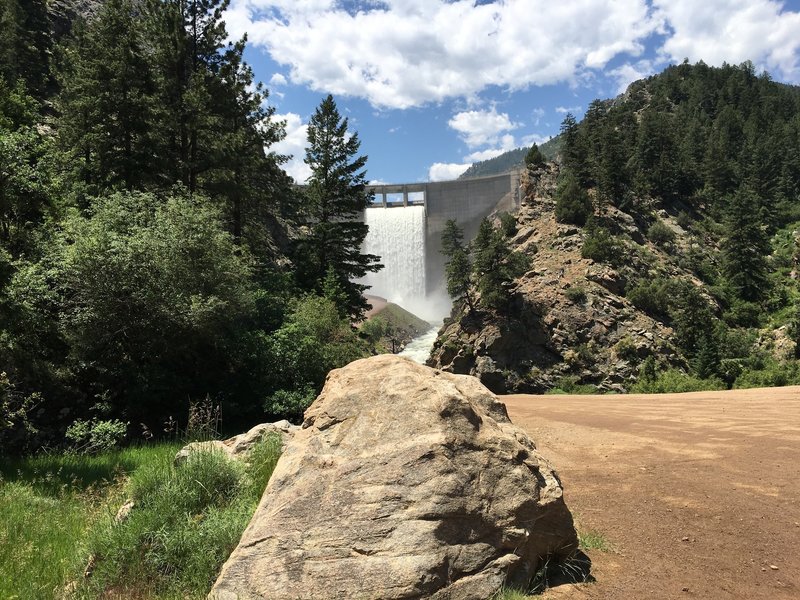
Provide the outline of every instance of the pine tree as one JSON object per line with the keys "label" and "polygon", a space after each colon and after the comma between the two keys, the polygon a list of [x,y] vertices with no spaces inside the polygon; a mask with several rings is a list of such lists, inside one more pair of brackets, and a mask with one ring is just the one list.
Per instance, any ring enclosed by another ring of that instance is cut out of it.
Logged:
{"label": "pine tree", "polygon": [[68,157],[67,164],[75,183],[82,183],[88,195],[96,195],[104,190],[113,188],[144,189],[152,176],[155,166],[150,134],[154,127],[152,116],[154,91],[151,68],[144,51],[144,40],[132,0],[108,0],[97,16],[67,51],[68,65],[60,77],[63,89],[60,99],[59,143]]}
{"label": "pine tree", "polygon": [[447,282],[447,291],[451,298],[458,302],[465,302],[470,310],[474,310],[474,301],[471,288],[471,273],[472,267],[469,259],[468,250],[463,243],[463,231],[457,224],[455,220],[447,220],[442,236],[442,252],[448,259],[445,269]]}
{"label": "pine tree", "polygon": [[767,265],[766,258],[770,251],[769,241],[762,220],[757,199],[750,190],[741,187],[731,199],[727,212],[725,237],[722,243],[723,267],[726,278],[739,299],[747,301],[757,301],[763,298],[767,284]]}
{"label": "pine tree", "polygon": [[299,276],[301,284],[309,288],[319,290],[329,268],[334,271],[347,298],[345,313],[355,320],[360,320],[368,305],[362,294],[368,287],[353,281],[380,269],[379,257],[361,253],[361,248],[369,227],[360,220],[363,212],[370,204],[370,195],[366,188],[366,156],[358,156],[360,144],[357,133],[348,134],[348,118],[342,118],[332,96],[328,95],[321,103],[310,120],[308,127],[308,144],[305,161],[312,171],[306,192],[308,235],[301,241],[299,249]]}
{"label": "pine tree", "polygon": [[13,88],[19,80],[24,81],[28,92],[39,101],[44,99],[50,87],[50,58],[52,43],[46,0],[3,0],[0,4],[0,74]]}
{"label": "pine tree", "polygon": [[479,291],[481,295],[480,301],[483,306],[501,310],[507,307],[510,299],[509,288],[514,279],[524,273],[530,263],[527,256],[519,252],[511,252],[506,239],[500,231],[494,229],[490,221],[484,217],[481,223],[473,245],[473,270]]}
{"label": "pine tree", "polygon": [[544,167],[546,163],[545,159],[538,147],[534,142],[528,151],[525,157],[525,164],[530,169],[538,169]]}

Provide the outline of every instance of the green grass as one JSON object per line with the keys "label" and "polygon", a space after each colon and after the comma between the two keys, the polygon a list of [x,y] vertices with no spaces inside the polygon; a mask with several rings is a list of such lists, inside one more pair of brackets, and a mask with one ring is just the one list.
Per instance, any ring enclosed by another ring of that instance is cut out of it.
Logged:
{"label": "green grass", "polygon": [[579,545],[582,550],[597,550],[602,552],[606,552],[612,550],[612,546],[603,534],[596,531],[591,530],[579,532]]}
{"label": "green grass", "polygon": [[86,535],[108,512],[115,511],[122,500],[122,477],[161,455],[174,456],[177,444],[163,444],[157,446],[137,447],[96,456],[64,455],[41,455],[24,459],[4,460],[0,465],[0,598],[11,600],[45,599],[55,597],[86,559]]}
{"label": "green grass", "polygon": [[[171,463],[180,444],[151,445],[108,453],[98,456],[50,455],[5,462],[0,466],[0,596],[4,600],[33,600],[58,597],[68,583],[77,582],[76,598],[148,598],[166,600],[205,597],[220,567],[236,544],[252,514],[280,455],[280,440],[273,436],[254,447],[248,465],[232,462],[217,453],[198,453],[177,469]],[[129,497],[137,503],[129,518],[121,524],[113,523],[117,508]],[[90,556],[94,557],[92,577],[84,579],[82,574]]]}

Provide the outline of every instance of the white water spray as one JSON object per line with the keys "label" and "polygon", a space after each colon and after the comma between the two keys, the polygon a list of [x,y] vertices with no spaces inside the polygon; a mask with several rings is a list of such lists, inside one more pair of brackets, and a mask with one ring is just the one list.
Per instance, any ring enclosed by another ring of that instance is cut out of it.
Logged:
{"label": "white water spray", "polygon": [[421,364],[425,364],[430,356],[433,346],[436,340],[440,325],[433,327],[419,337],[413,339],[398,355],[407,357]]}
{"label": "white water spray", "polygon": [[380,256],[384,268],[376,273],[369,273],[361,282],[370,286],[369,294],[383,297],[421,316],[417,311],[425,306],[426,287],[425,274],[425,208],[420,206],[386,208],[378,207],[366,209],[364,219],[369,228],[363,247],[363,252]]}

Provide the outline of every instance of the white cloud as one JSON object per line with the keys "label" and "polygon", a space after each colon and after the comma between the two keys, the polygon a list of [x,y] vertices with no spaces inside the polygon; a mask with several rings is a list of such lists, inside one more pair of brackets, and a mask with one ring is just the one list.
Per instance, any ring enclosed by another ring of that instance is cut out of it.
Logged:
{"label": "white cloud", "polygon": [[651,17],[646,0],[573,0],[554,4],[545,0],[512,0],[476,5],[474,0],[389,0],[363,3],[350,12],[334,0],[234,0],[225,17],[233,37],[247,32],[252,43],[266,49],[275,61],[288,67],[290,80],[314,90],[363,97],[376,107],[405,108],[455,97],[470,99],[489,86],[498,86],[512,91],[538,85],[577,81],[585,72],[603,68],[609,60],[620,54],[639,55],[643,50],[642,42],[658,24]]}
{"label": "white cloud", "polygon": [[643,60],[635,64],[626,63],[608,72],[608,74],[616,80],[617,84],[616,94],[622,94],[631,83],[649,76],[653,73],[653,65],[651,61]]}
{"label": "white cloud", "polygon": [[534,133],[523,137],[522,140],[522,146],[530,146],[535,143],[535,144],[540,145],[550,140],[552,136],[547,136]]}
{"label": "white cloud", "polygon": [[304,184],[311,174],[311,168],[304,163],[305,153],[307,145],[307,124],[303,123],[301,117],[294,113],[287,113],[274,115],[274,120],[284,120],[286,124],[286,138],[269,148],[279,154],[292,155],[291,159],[284,165],[284,169],[299,184]]}
{"label": "white cloud", "polygon": [[457,113],[449,120],[448,125],[453,129],[458,132],[463,141],[471,148],[492,144],[496,144],[508,136],[503,134],[508,131],[515,129],[520,125],[512,122],[507,113],[497,113],[494,107],[487,111],[474,110]]}
{"label": "white cloud", "polygon": [[532,110],[531,112],[533,119],[533,125],[538,126],[546,113],[544,108],[539,107]]}
{"label": "white cloud", "polygon": [[431,181],[446,181],[456,179],[471,166],[471,163],[465,163],[461,164],[455,163],[435,163],[429,168],[428,179]]}
{"label": "white cloud", "polygon": [[562,114],[572,113],[574,114],[581,111],[582,106],[578,105],[577,106],[567,107],[559,106],[555,108],[555,112]]}
{"label": "white cloud", "polygon": [[274,73],[269,81],[270,85],[277,86],[283,86],[288,84],[287,79],[283,74],[279,73]]}
{"label": "white cloud", "polygon": [[465,157],[466,160],[474,162],[482,161],[490,159],[500,155],[507,150],[500,148],[495,148],[493,149],[488,149],[474,152]]}
{"label": "white cloud", "polygon": [[678,62],[687,57],[692,63],[701,60],[711,65],[720,65],[723,61],[735,64],[751,59],[759,68],[765,68],[787,81],[800,82],[800,69],[798,62],[800,51],[800,13],[784,9],[784,3],[771,0],[705,0],[701,3],[694,0],[654,0],[655,15],[663,24],[668,36],[659,50],[665,59]]}

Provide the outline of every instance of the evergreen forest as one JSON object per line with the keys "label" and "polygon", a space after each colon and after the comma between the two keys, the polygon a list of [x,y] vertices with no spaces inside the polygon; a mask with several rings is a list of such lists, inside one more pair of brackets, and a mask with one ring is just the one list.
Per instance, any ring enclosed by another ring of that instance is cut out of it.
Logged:
{"label": "evergreen forest", "polygon": [[359,139],[330,96],[322,100],[309,127],[308,164],[314,174],[301,188],[281,169],[286,159],[270,148],[286,134],[267,102],[268,94],[243,59],[246,39],[229,42],[222,16],[227,0],[107,0],[89,19],[75,19],[68,30],[54,22],[45,0],[6,0],[0,7],[0,416],[0,448],[5,452],[61,445],[67,428],[87,434],[107,426],[131,440],[185,425],[191,406],[210,401],[220,410],[226,431],[274,418],[298,418],[322,386],[327,371],[372,352],[372,342],[351,327],[367,307],[355,279],[380,268],[377,258],[359,252],[367,226],[348,219],[367,206],[366,157],[359,154]]}

